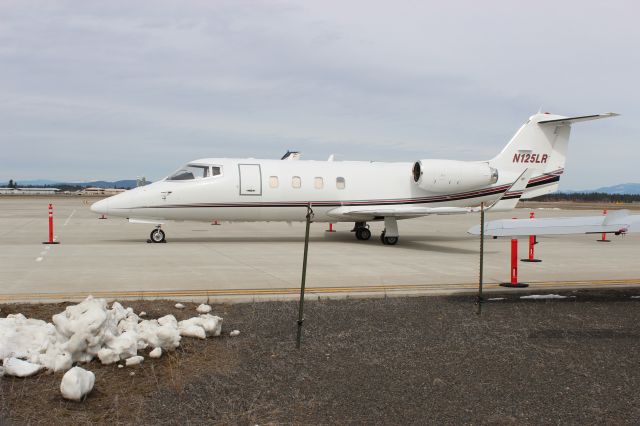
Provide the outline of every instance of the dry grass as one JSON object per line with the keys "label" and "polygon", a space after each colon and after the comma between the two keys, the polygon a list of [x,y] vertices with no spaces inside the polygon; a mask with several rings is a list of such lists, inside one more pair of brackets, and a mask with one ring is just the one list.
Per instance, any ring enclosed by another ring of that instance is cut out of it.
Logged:
{"label": "dry grass", "polygon": [[[640,422],[640,375],[637,368],[640,361],[639,300],[630,298],[631,290],[592,293],[574,291],[575,299],[548,301],[522,301],[510,294],[507,300],[487,303],[481,317],[475,315],[471,297],[431,297],[308,302],[302,351],[294,349],[296,303],[282,302],[214,306],[214,312],[225,318],[224,332],[237,328],[243,332],[239,338],[222,337],[203,341],[185,338],[180,349],[158,360],[147,359],[140,367],[119,369],[94,362],[86,367],[96,374],[96,388],[83,403],[64,402],[59,393],[60,374],[42,374],[30,379],[2,378],[0,382],[0,423],[35,424],[47,423],[66,424],[108,423],[113,424],[407,424],[492,423],[503,424],[590,423],[631,424]],[[137,312],[144,310],[153,318],[170,312],[182,318],[192,315],[195,304],[182,311],[173,308],[173,302],[131,302]],[[61,305],[16,306],[3,306],[3,315],[12,310],[43,318],[61,310]]]}

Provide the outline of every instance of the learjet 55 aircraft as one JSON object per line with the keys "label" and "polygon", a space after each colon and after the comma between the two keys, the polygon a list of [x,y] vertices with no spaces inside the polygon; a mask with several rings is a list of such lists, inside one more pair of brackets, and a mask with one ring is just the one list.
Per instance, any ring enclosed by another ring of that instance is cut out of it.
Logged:
{"label": "learjet 55 aircraft", "polygon": [[128,218],[130,222],[156,225],[150,236],[150,242],[165,242],[165,234],[161,227],[166,221],[304,221],[309,207],[313,208],[313,222],[354,222],[355,237],[360,240],[368,240],[371,236],[367,221],[384,221],[385,229],[380,237],[384,245],[395,245],[399,237],[397,220],[432,215],[468,213],[478,211],[481,203],[495,212],[513,209],[520,198],[531,198],[555,191],[564,168],[572,123],[610,117],[618,114],[612,113],[573,117],[567,117],[545,113],[537,113],[528,119],[499,154],[489,161],[462,161],[424,158],[414,162],[343,161],[290,161],[255,159],[207,158],[190,162],[162,180],[96,202],[90,207],[93,212]]}

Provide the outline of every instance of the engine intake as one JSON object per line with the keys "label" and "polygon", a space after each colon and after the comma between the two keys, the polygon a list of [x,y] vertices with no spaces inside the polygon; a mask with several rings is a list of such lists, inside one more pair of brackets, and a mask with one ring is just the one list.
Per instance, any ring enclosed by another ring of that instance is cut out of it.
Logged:
{"label": "engine intake", "polygon": [[470,162],[451,160],[420,160],[414,163],[412,172],[413,178],[416,183],[421,189],[432,192],[441,193],[446,193],[461,192],[484,188],[497,182],[499,175],[497,169],[490,167],[486,162]]}

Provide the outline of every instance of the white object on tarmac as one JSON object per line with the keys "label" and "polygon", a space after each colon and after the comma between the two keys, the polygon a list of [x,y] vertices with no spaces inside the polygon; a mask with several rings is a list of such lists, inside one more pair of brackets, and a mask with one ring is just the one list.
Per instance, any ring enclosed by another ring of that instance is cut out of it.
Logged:
{"label": "white object on tarmac", "polygon": [[184,309],[185,307],[186,306],[181,303],[177,303],[173,306],[175,306],[175,308],[180,309]]}
{"label": "white object on tarmac", "polygon": [[[615,210],[606,215],[525,219],[507,219],[490,221],[485,224],[485,236],[508,237],[538,235],[595,234],[606,233],[621,234],[635,232],[640,232],[640,215],[630,215],[628,210]],[[468,234],[480,235],[480,224],[468,229]]]}
{"label": "white object on tarmac", "polygon": [[144,361],[144,357],[142,356],[133,356],[135,357],[127,358],[125,361],[126,367],[138,365],[142,363]]}
{"label": "white object on tarmac", "polygon": [[537,300],[552,299],[565,299],[568,297],[555,294],[548,294],[546,295],[535,295],[521,296],[520,299],[533,299]]}
{"label": "white object on tarmac", "polygon": [[12,358],[4,359],[4,363],[3,365],[5,374],[18,377],[26,377],[31,376],[37,373],[44,368],[42,365],[33,363],[16,358]]}
{"label": "white object on tarmac", "polygon": [[162,349],[159,347],[154,348],[149,354],[149,357],[152,358],[160,358],[162,355]]}
{"label": "white object on tarmac", "polygon": [[210,305],[206,304],[200,304],[196,309],[197,312],[201,314],[206,314],[211,312],[212,308]]}
{"label": "white object on tarmac", "polygon": [[63,397],[70,400],[79,401],[83,399],[86,395],[90,393],[94,386],[95,381],[95,377],[94,373],[77,366],[67,371],[64,375],[61,382],[60,389]]}
{"label": "white object on tarmac", "polygon": [[229,335],[231,336],[229,337],[236,337],[240,335],[240,331],[238,330],[234,330],[232,331],[231,331]]}

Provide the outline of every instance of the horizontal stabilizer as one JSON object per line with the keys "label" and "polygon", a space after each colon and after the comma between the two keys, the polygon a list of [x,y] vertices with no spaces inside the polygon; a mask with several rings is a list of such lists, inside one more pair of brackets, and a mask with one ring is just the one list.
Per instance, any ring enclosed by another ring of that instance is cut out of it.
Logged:
{"label": "horizontal stabilizer", "polygon": [[571,124],[571,123],[587,121],[600,119],[618,116],[619,114],[611,112],[607,113],[591,115],[572,117],[567,117],[556,119],[548,120],[544,120],[538,121],[538,124]]}
{"label": "horizontal stabilizer", "polygon": [[[640,215],[629,215],[628,210],[613,211],[607,216],[562,217],[535,219],[510,219],[490,221],[485,224],[485,236],[510,237],[536,235],[555,235],[605,233],[619,233],[640,232]],[[480,235],[480,226],[476,225],[468,230],[471,235]]]}

